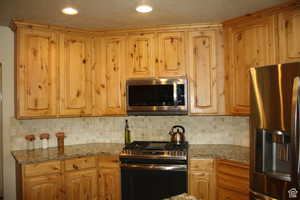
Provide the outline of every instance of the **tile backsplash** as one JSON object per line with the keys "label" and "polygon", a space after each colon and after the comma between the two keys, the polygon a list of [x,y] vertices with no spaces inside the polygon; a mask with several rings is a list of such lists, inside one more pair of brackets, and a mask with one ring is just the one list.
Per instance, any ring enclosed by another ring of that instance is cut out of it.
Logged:
{"label": "tile backsplash", "polygon": [[[124,143],[124,131],[125,119],[128,119],[132,136],[132,140],[167,140],[171,139],[168,133],[173,125],[181,125],[185,127],[186,131],[186,138],[190,144],[232,144],[245,146],[249,146],[249,118],[247,117],[219,116],[139,116],[135,117],[98,117],[76,118],[46,119],[22,120],[11,119],[11,150],[27,149],[27,145],[24,136],[30,134],[34,134],[37,138],[40,133],[50,133],[49,146],[57,146],[55,133],[63,131],[66,134],[65,145],[91,143],[99,142],[110,143]],[[35,143],[35,148],[39,148],[41,144],[39,138]]]}

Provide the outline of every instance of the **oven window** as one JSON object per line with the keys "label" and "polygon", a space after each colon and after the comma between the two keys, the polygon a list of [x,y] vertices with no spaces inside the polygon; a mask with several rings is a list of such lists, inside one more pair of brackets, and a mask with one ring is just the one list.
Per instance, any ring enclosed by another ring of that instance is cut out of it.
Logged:
{"label": "oven window", "polygon": [[149,170],[127,169],[121,169],[122,179],[122,200],[161,200],[161,199],[187,192],[187,171],[171,171]]}
{"label": "oven window", "polygon": [[129,96],[129,105],[132,106],[175,106],[173,92],[174,94],[174,89],[173,85],[169,84],[171,85],[135,85],[129,86],[129,92],[128,90]]}

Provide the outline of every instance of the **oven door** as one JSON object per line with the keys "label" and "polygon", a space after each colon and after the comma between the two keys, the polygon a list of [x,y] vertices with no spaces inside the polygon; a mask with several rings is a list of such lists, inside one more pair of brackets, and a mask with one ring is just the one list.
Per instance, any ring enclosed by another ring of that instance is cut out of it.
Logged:
{"label": "oven door", "polygon": [[157,164],[153,165],[149,164],[121,164],[122,193],[122,200],[161,200],[165,198],[187,192],[187,172],[186,165],[161,165]]}

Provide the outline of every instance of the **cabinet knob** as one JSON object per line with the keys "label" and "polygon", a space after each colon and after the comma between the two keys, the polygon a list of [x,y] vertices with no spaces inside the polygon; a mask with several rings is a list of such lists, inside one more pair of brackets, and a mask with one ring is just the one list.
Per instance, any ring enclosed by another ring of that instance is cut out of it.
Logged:
{"label": "cabinet knob", "polygon": [[77,165],[73,164],[73,168],[77,170],[78,170],[79,167]]}

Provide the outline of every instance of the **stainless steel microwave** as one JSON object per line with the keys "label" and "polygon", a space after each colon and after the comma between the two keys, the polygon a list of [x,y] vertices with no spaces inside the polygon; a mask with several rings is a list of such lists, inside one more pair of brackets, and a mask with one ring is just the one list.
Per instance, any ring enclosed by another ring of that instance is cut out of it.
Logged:
{"label": "stainless steel microwave", "polygon": [[186,115],[188,112],[187,84],[187,80],[184,78],[176,78],[172,79],[166,78],[162,78],[160,79],[137,79],[127,80],[126,84],[127,106],[127,111],[128,115]]}

